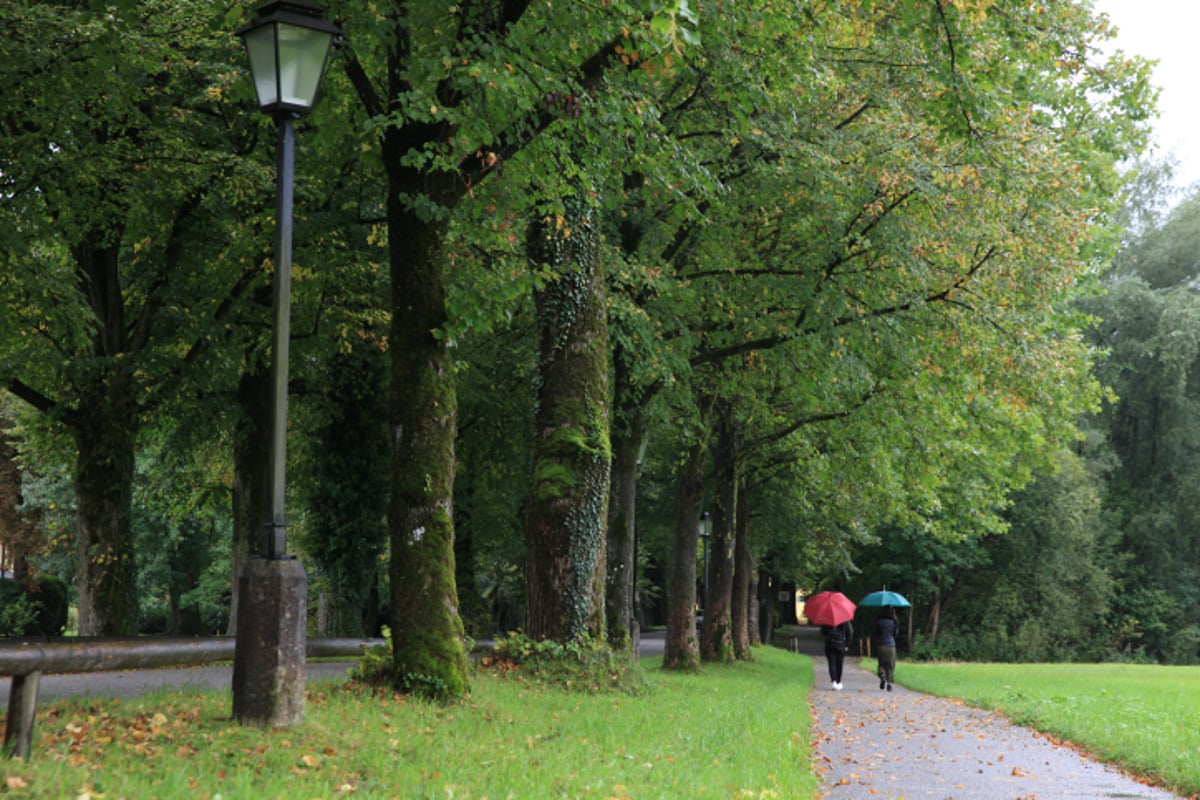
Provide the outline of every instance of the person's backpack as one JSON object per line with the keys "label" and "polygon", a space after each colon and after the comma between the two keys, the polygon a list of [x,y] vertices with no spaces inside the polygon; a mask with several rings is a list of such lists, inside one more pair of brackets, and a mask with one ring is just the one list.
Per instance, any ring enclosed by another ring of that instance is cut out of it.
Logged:
{"label": "person's backpack", "polygon": [[829,635],[829,642],[836,647],[843,648],[847,645],[847,632],[844,625],[836,625],[831,628]]}

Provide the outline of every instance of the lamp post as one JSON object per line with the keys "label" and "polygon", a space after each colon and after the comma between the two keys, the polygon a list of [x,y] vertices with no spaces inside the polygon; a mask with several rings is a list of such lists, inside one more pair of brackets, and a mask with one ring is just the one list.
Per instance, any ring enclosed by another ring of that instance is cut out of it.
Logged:
{"label": "lamp post", "polygon": [[270,508],[264,510],[263,534],[258,554],[248,562],[239,580],[239,602],[233,676],[233,713],[240,723],[266,727],[282,727],[302,721],[304,712],[307,581],[301,562],[287,555],[284,501],[286,450],[288,359],[290,332],[293,180],[295,143],[294,120],[312,109],[333,42],[342,34],[337,26],[321,17],[321,8],[308,0],[275,0],[259,8],[254,19],[238,33],[244,43],[261,110],[274,118],[278,129],[275,261],[271,379],[273,394],[269,466]]}

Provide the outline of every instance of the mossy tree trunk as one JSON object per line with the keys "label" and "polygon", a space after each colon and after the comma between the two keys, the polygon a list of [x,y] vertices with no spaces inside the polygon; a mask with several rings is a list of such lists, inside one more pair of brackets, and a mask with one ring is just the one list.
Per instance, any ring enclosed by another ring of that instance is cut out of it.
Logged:
{"label": "mossy tree trunk", "polygon": [[553,277],[535,295],[538,335],[538,375],[531,486],[526,523],[526,633],[534,639],[566,642],[585,635],[604,640],[605,541],[611,465],[608,332],[603,276],[598,257],[599,233],[595,213],[583,194],[566,199],[563,212],[534,220],[528,232],[528,251],[534,269],[545,270]]}
{"label": "mossy tree trunk", "polygon": [[385,137],[384,151],[389,177],[388,205],[389,251],[392,292],[391,367],[392,481],[389,510],[391,626],[393,637],[396,688],[446,698],[459,697],[467,693],[467,662],[463,639],[464,629],[458,608],[454,550],[453,495],[457,401],[452,361],[444,340],[436,336],[446,323],[443,271],[446,216],[422,214],[402,199],[423,192],[444,205],[452,205],[457,195],[451,174],[424,175],[400,164],[408,145],[398,130],[392,128]]}

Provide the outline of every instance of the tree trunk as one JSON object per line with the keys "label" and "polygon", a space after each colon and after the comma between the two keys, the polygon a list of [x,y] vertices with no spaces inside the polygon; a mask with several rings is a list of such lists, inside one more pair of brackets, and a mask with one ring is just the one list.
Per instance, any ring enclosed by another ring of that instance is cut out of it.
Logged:
{"label": "tree trunk", "polygon": [[695,625],[698,529],[703,499],[703,485],[704,447],[699,443],[690,448],[680,472],[675,505],[676,511],[673,561],[668,601],[668,620],[663,663],[665,669],[680,670],[696,669],[700,660]]}
{"label": "tree trunk", "polygon": [[748,505],[744,483],[739,482],[739,488],[734,527],[735,540],[734,551],[733,587],[731,603],[732,637],[735,658],[742,660],[750,660],[751,634],[750,597],[752,578],[755,570],[751,553]]}
{"label": "tree trunk", "polygon": [[718,421],[717,440],[714,456],[714,470],[716,477],[716,499],[709,555],[709,568],[712,576],[705,601],[704,630],[701,639],[701,656],[704,661],[733,661],[732,620],[732,603],[734,563],[734,528],[737,510],[737,491],[736,444],[732,418],[729,413],[722,413]]}
{"label": "tree trunk", "polygon": [[934,594],[929,612],[927,628],[930,646],[936,645],[940,627],[941,610],[941,593],[939,585]]}
{"label": "tree trunk", "polygon": [[237,391],[238,404],[241,409],[233,446],[234,466],[232,500],[233,528],[231,554],[233,587],[227,636],[236,636],[240,595],[239,582],[249,558],[259,551],[263,523],[269,503],[270,422],[273,399],[273,391],[269,370],[265,369],[254,371],[247,369],[242,374]]}
{"label": "tree trunk", "polygon": [[528,251],[536,268],[547,268],[553,277],[535,296],[538,333],[538,382],[531,486],[526,519],[526,633],[534,639],[565,642],[587,635],[602,641],[605,635],[604,586],[607,511],[611,469],[607,315],[602,271],[598,258],[598,226],[586,194],[566,199],[564,214],[535,221],[530,227]]}
{"label": "tree trunk", "polygon": [[608,521],[606,610],[607,614],[607,637],[614,649],[631,650],[637,639],[635,587],[637,566],[636,493],[640,453],[644,435],[644,417],[635,411],[626,418],[633,420],[628,427],[622,426],[613,433],[613,462]]}
{"label": "tree trunk", "polygon": [[85,292],[95,316],[88,373],[80,377],[80,396],[77,409],[69,415],[77,449],[75,483],[77,509],[76,534],[79,635],[132,635],[136,633],[136,579],[131,522],[131,503],[137,433],[137,418],[128,365],[124,302],[119,272],[119,245],[99,243],[119,241],[115,231],[94,232],[72,250],[81,290]]}
{"label": "tree trunk", "polygon": [[[467,693],[467,664],[455,577],[453,506],[457,401],[452,361],[444,340],[436,335],[446,322],[442,268],[447,222],[442,214],[423,215],[403,200],[454,182],[450,175],[425,176],[399,165],[408,148],[398,129],[385,134],[384,161],[389,173],[388,201],[389,251],[392,291],[391,370],[392,478],[389,509],[391,622],[397,689],[457,698]],[[433,190],[429,195],[438,203],[448,196]]]}
{"label": "tree trunk", "polygon": [[748,631],[751,648],[763,645],[763,641],[761,633],[761,608],[759,592],[759,581],[761,574],[758,568],[753,568],[750,578],[750,584],[748,588],[749,599],[748,620]]}
{"label": "tree trunk", "polygon": [[137,633],[136,574],[130,518],[136,433],[133,422],[128,418],[119,375],[111,375],[80,408],[85,410],[74,432],[77,451],[75,485],[77,512],[76,544],[79,635],[84,636],[129,636]]}

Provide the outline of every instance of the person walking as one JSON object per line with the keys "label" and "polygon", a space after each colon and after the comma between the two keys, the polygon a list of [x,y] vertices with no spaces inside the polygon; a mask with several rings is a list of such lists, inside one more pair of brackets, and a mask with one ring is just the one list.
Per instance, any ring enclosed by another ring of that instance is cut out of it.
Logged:
{"label": "person walking", "polygon": [[846,648],[853,636],[853,628],[850,620],[834,626],[822,626],[821,630],[825,640],[824,648],[833,690],[839,691],[843,688],[842,683],[843,668]]}
{"label": "person walking", "polygon": [[899,632],[899,625],[895,608],[889,606],[884,609],[874,623],[873,636],[878,662],[878,675],[880,679],[880,690],[892,691],[896,661],[896,642]]}

